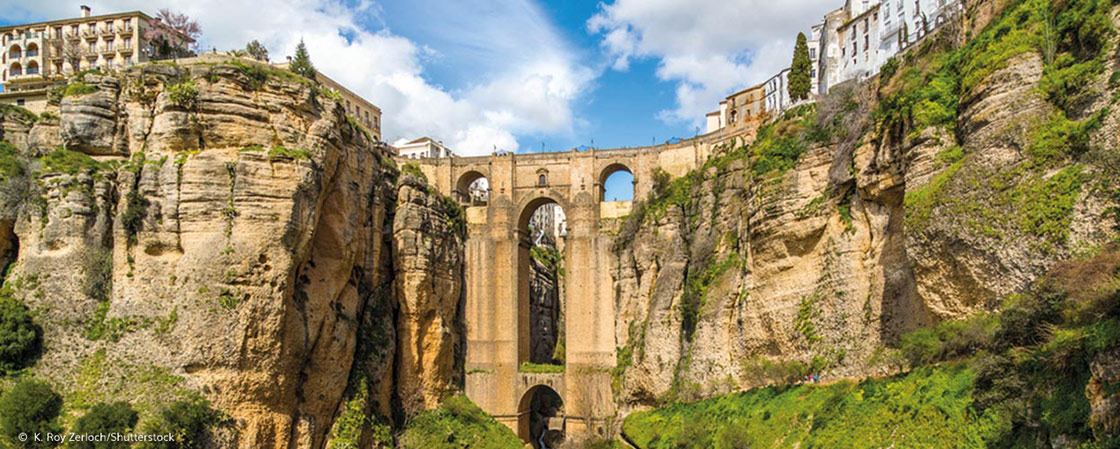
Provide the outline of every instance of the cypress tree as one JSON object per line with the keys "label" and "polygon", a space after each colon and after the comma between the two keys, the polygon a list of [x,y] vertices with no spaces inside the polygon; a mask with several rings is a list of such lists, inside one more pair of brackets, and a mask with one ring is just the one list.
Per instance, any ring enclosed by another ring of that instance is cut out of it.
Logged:
{"label": "cypress tree", "polygon": [[811,81],[810,77],[811,63],[808,51],[806,35],[799,33],[797,37],[791,68],[788,78],[788,92],[792,101],[799,101],[807,98],[811,88]]}
{"label": "cypress tree", "polygon": [[297,45],[295,54],[289,67],[289,70],[296,74],[304,77],[313,81],[316,81],[317,72],[311,61],[306,47],[302,39],[298,45]]}

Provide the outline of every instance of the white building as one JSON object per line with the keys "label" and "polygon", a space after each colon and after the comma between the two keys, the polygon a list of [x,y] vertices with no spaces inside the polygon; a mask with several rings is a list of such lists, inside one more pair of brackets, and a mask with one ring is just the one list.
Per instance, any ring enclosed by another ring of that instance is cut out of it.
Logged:
{"label": "white building", "polygon": [[765,96],[765,105],[766,111],[773,115],[779,114],[786,110],[792,103],[789,93],[789,89],[788,76],[791,70],[787,68],[781,71],[764,82]]}
{"label": "white building", "polygon": [[398,146],[396,148],[400,157],[408,159],[438,158],[451,157],[457,157],[454,153],[440,142],[427,137],[423,137]]}

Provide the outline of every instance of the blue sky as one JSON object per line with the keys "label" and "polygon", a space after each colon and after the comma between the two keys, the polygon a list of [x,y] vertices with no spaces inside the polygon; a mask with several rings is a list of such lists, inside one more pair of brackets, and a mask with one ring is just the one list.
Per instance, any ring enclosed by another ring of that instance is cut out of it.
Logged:
{"label": "blue sky", "polygon": [[0,0],[0,23],[7,24],[75,16],[80,4],[90,4],[95,15],[137,9],[153,14],[162,7],[180,11],[198,19],[203,30],[202,50],[240,48],[250,39],[262,40],[275,60],[282,60],[302,37],[319,69],[383,108],[383,134],[388,141],[428,136],[441,140],[463,155],[488,154],[494,148],[519,151],[559,151],[592,144],[599,148],[639,146],[702,132],[704,113],[715,109],[726,94],[761,81],[789,64],[796,32],[805,31],[830,9],[842,6],[842,0],[624,0],[582,1],[490,0],[485,2],[457,0],[197,0],[190,2],[167,0]]}

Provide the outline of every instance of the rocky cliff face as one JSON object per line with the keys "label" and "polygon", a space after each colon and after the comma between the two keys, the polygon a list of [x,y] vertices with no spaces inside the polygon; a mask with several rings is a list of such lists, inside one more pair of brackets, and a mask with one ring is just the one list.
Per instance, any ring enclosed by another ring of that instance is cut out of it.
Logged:
{"label": "rocky cliff face", "polygon": [[431,406],[442,392],[456,389],[461,377],[462,228],[455,225],[458,207],[426,189],[424,180],[399,173],[392,162],[361,129],[349,121],[331,93],[284,72],[239,62],[143,66],[118,74],[72,79],[57,109],[39,120],[6,112],[2,135],[31,160],[24,203],[4,205],[11,213],[5,229],[14,236],[15,262],[4,285],[39,313],[47,349],[32,371],[60,387],[71,410],[104,400],[134,399],[142,413],[170,399],[201,394],[231,418],[213,438],[226,447],[322,447],[344,401],[361,389],[370,391],[364,411],[378,416],[406,415]]}
{"label": "rocky cliff face", "polygon": [[[813,109],[800,108],[760,130],[758,139],[748,146],[728,145],[694,173],[659,187],[621,227],[615,251],[619,355],[615,386],[619,402],[628,407],[703,397],[761,384],[797,380],[814,373],[829,378],[891,372],[903,364],[889,349],[905,331],[997,307],[1006,296],[1025,289],[1056,262],[1090,252],[1117,236],[1105,211],[1115,204],[1116,177],[1103,160],[1115,156],[1117,113],[1108,79],[1116,60],[1099,55],[1105,67],[1086,81],[1093,86],[1072,105],[1056,100],[1044,78],[1060,76],[1061,66],[1032,48],[1006,55],[997,27],[1015,29],[1014,21],[1034,14],[1032,2],[1023,2],[1007,13],[1008,2],[970,2],[986,12],[964,24],[952,24],[885,70],[883,78],[852,86],[838,86]],[[1097,363],[1093,370],[1108,378],[1111,364]]]}

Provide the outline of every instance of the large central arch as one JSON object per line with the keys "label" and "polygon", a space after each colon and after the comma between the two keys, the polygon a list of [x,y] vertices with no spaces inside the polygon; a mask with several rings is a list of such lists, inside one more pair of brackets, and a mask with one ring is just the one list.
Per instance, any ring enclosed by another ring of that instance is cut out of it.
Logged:
{"label": "large central arch", "polygon": [[[534,361],[532,355],[534,347],[534,332],[538,331],[543,324],[535,321],[539,320],[540,316],[534,316],[532,309],[532,296],[531,281],[533,277],[531,266],[533,262],[531,251],[534,245],[529,227],[534,214],[540,207],[555,203],[563,211],[563,204],[549,196],[541,196],[528,201],[521,209],[517,224],[516,233],[518,241],[516,262],[517,266],[517,286],[518,332],[517,340],[518,356],[518,365],[526,362],[545,363],[539,360]],[[551,323],[556,326],[558,322]]]}

